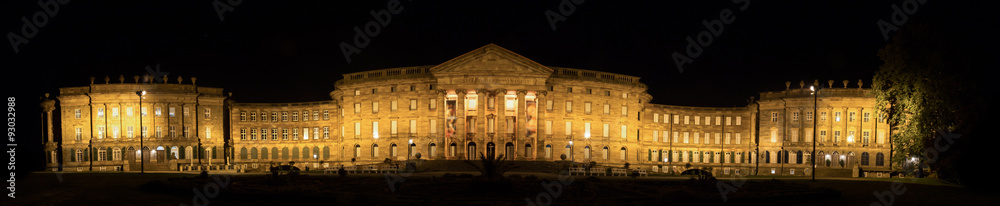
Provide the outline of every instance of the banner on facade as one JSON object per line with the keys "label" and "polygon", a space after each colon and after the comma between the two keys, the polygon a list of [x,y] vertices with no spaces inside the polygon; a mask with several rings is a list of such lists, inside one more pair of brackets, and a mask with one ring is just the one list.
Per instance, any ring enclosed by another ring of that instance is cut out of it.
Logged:
{"label": "banner on facade", "polygon": [[445,126],[446,124],[445,137],[448,138],[453,137],[456,131],[457,112],[456,107],[456,100],[446,100],[446,119]]}
{"label": "banner on facade", "polygon": [[535,138],[535,137],[537,133],[537,126],[536,128],[537,122],[536,113],[537,111],[536,106],[536,102],[534,101],[526,101],[526,126],[527,132],[526,137],[529,138]]}

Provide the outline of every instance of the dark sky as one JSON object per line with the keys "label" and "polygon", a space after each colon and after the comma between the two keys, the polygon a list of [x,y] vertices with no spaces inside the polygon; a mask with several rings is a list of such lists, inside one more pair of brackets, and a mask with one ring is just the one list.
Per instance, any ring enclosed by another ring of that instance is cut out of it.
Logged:
{"label": "dark sky", "polygon": [[[45,11],[33,0],[0,2],[0,27],[9,39],[1,48],[5,96],[15,96],[27,119],[24,127],[34,127],[37,97],[60,87],[85,86],[91,77],[111,76],[114,82],[121,73],[127,76],[146,74],[145,67],[160,65],[160,71],[169,73],[170,78],[198,76],[200,85],[226,88],[240,102],[286,102],[326,100],[335,83],[345,73],[404,66],[435,65],[492,42],[545,65],[595,70],[637,76],[648,86],[654,103],[695,106],[744,106],[748,98],[760,92],[784,89],[784,82],[817,79],[869,83],[880,62],[876,52],[887,44],[876,22],[880,19],[889,19],[894,11],[891,5],[903,5],[903,0],[815,1],[751,1],[744,11],[739,9],[744,4],[727,1],[629,1],[585,0],[553,30],[545,14],[548,9],[558,14],[561,1],[552,0],[512,1],[401,1],[401,8],[359,54],[353,54],[349,64],[338,46],[342,41],[353,45],[354,29],[376,19],[368,12],[385,10],[389,1],[243,1],[225,13],[221,21],[212,1],[72,1],[63,5],[15,52],[9,41],[11,35],[25,36],[21,19]],[[714,21],[726,9],[733,11],[734,21],[724,28],[692,63],[679,72],[671,56],[675,52],[684,53],[688,38],[707,30],[701,20]],[[996,6],[929,0],[908,17],[908,24],[955,13],[995,12]]]}

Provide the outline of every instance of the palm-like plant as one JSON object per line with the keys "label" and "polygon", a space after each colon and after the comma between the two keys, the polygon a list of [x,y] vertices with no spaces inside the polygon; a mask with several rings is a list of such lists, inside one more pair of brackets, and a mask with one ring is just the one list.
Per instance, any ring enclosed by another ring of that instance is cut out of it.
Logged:
{"label": "palm-like plant", "polygon": [[477,165],[469,160],[465,160],[465,162],[475,168],[480,172],[482,176],[488,179],[493,180],[498,178],[503,177],[503,174],[517,167],[510,164],[506,162],[506,158],[504,155],[494,156],[492,155],[488,157],[481,152],[480,153],[480,158],[482,166]]}

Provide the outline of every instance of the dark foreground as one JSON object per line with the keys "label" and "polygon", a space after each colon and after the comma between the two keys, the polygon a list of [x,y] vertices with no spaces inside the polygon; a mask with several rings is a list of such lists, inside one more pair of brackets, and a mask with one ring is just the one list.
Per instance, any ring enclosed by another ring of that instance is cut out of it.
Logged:
{"label": "dark foreground", "polygon": [[[627,177],[609,177],[563,176],[547,173],[514,173],[505,178],[491,180],[467,174],[433,173],[411,174],[350,174],[346,177],[319,173],[307,173],[294,177],[283,176],[276,179],[264,174],[213,174],[205,178],[193,173],[61,173],[35,173],[17,180],[16,198],[3,201],[5,205],[91,205],[102,204],[125,205],[259,205],[301,203],[320,203],[326,205],[529,205],[528,198],[533,204],[572,205],[656,205],[685,203],[702,204],[835,205],[1000,205],[1000,199],[988,193],[945,184],[925,179],[822,179],[816,182],[797,178],[746,178],[696,181],[683,177],[658,176],[633,178]],[[894,182],[898,182],[894,192],[892,186]]]}

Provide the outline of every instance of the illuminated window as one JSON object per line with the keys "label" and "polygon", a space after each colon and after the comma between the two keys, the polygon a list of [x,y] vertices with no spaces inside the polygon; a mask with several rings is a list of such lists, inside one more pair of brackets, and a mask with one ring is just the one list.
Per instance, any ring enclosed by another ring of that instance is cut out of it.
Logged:
{"label": "illuminated window", "polygon": [[409,104],[410,102],[409,107],[409,109],[412,110],[417,110],[417,100],[415,99],[410,99]]}
{"label": "illuminated window", "polygon": [[104,117],[104,108],[98,108],[97,111],[97,116],[100,117]]}
{"label": "illuminated window", "polygon": [[841,120],[840,116],[841,118],[841,112],[837,112],[833,113],[835,114],[835,121],[839,122]]}
{"label": "illuminated window", "polygon": [[585,102],[584,106],[584,110],[585,114],[590,114],[592,110],[591,109],[591,105],[593,105],[589,102]]}
{"label": "illuminated window", "polygon": [[777,122],[778,120],[778,113],[776,112],[772,112],[771,115],[771,122]]}
{"label": "illuminated window", "polygon": [[[119,115],[119,109],[117,107],[113,107],[115,108],[112,108],[112,117],[118,117]],[[171,117],[173,116],[171,113]]]}

